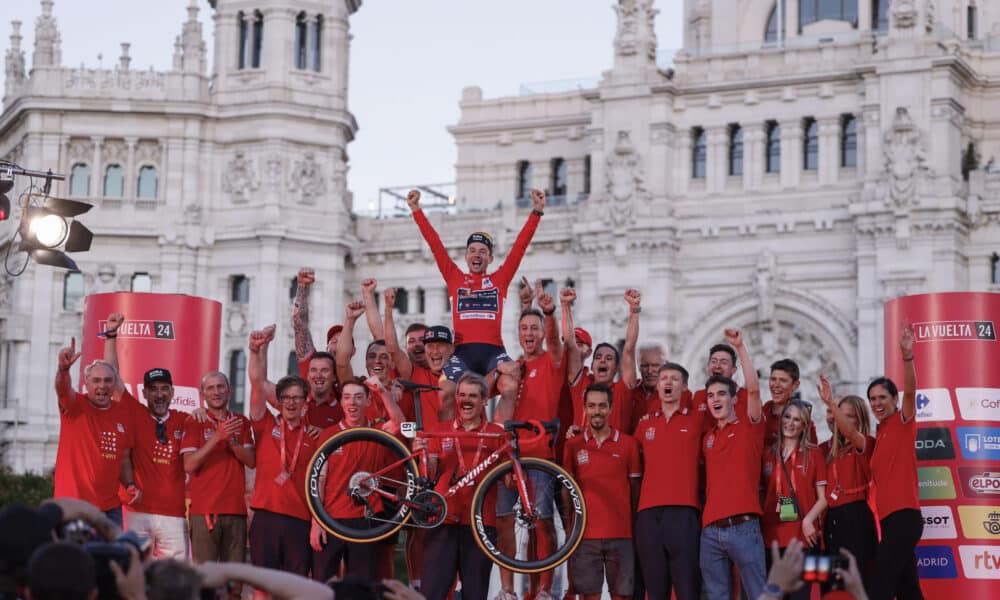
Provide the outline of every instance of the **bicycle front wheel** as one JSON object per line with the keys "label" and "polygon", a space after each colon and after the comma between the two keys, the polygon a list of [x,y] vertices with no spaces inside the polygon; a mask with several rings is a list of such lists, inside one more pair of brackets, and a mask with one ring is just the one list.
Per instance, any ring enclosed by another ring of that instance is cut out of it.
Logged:
{"label": "bicycle front wheel", "polygon": [[345,430],[336,434],[320,445],[308,464],[305,493],[309,510],[317,522],[329,533],[348,542],[374,542],[389,537],[401,528],[411,515],[407,502],[417,491],[418,468],[414,458],[404,444],[387,432],[371,428],[359,427]]}
{"label": "bicycle front wheel", "polygon": [[576,549],[582,539],[586,520],[586,510],[582,489],[566,470],[551,461],[527,457],[519,460],[524,473],[523,479],[516,476],[514,463],[508,460],[491,470],[477,487],[473,497],[471,514],[474,537],[481,550],[494,562],[500,566],[519,573],[535,573],[551,569],[565,562]]}

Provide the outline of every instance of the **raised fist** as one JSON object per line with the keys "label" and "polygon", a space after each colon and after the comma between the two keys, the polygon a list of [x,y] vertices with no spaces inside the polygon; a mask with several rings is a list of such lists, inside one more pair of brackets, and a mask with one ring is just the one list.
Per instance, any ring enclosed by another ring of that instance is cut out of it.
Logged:
{"label": "raised fist", "polygon": [[368,295],[373,294],[377,286],[377,280],[374,278],[367,278],[361,281],[361,288],[364,295]]}
{"label": "raised fist", "polygon": [[297,277],[297,284],[304,287],[307,287],[315,282],[315,273],[312,268],[304,267],[299,270]]}
{"label": "raised fist", "polygon": [[355,301],[348,304],[346,308],[346,318],[349,320],[356,320],[365,314],[365,305],[363,302]]}
{"label": "raised fist", "polygon": [[641,304],[641,294],[638,290],[627,288],[624,294],[624,298],[631,308],[639,308]]}
{"label": "raised fist", "polygon": [[567,287],[560,290],[559,295],[561,305],[569,305],[576,301],[577,295],[575,289]]}
{"label": "raised fist", "polygon": [[407,194],[407,204],[412,212],[420,209],[419,203],[421,195],[419,191],[415,190],[410,190]]}
{"label": "raised fist", "polygon": [[738,329],[732,328],[728,328],[724,330],[724,335],[728,343],[735,348],[739,348],[743,346],[743,340],[741,331]]}
{"label": "raised fist", "polygon": [[546,195],[544,191],[537,189],[531,189],[530,196],[534,210],[536,210],[540,212],[544,211]]}
{"label": "raised fist", "polygon": [[106,332],[116,332],[120,328],[124,321],[124,316],[121,312],[111,313],[107,318],[106,323]]}
{"label": "raised fist", "polygon": [[543,291],[539,294],[537,302],[540,309],[545,313],[550,313],[555,310],[555,301],[551,295]]}
{"label": "raised fist", "polygon": [[251,332],[249,338],[249,347],[251,351],[256,352],[263,348],[273,340],[275,335],[276,326],[273,324],[259,330]]}

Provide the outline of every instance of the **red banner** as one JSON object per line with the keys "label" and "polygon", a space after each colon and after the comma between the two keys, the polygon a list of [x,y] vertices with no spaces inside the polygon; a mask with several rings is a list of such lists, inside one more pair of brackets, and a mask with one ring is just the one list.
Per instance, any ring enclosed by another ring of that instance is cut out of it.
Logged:
{"label": "red banner", "polygon": [[103,358],[105,340],[97,334],[106,330],[106,318],[113,312],[122,312],[126,319],[118,332],[117,345],[120,374],[130,392],[143,403],[142,388],[143,373],[152,368],[166,368],[172,375],[175,395],[171,407],[188,413],[201,405],[198,391],[201,377],[207,372],[218,369],[221,326],[221,303],[194,296],[174,294],[132,293],[105,293],[87,296],[85,300],[80,382],[82,387],[82,368],[94,360]]}
{"label": "red banner", "polygon": [[914,351],[917,376],[917,410],[918,432],[916,447],[924,532],[917,554],[921,584],[926,598],[992,598],[1000,585],[1000,347],[996,328],[1000,323],[1000,293],[940,293],[904,297],[888,302],[885,307],[885,362],[887,375],[901,386],[903,378],[899,340],[902,324],[913,323],[915,338]]}

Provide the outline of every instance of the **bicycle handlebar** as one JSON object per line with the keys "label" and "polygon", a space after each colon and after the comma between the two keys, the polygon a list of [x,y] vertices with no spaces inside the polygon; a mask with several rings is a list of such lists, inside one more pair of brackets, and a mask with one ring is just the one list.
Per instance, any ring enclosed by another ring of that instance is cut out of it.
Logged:
{"label": "bicycle handlebar", "polygon": [[416,391],[438,391],[442,388],[425,384],[413,382],[402,378],[397,378],[396,380],[405,390]]}
{"label": "bicycle handlebar", "polygon": [[560,419],[556,418],[549,421],[543,422],[538,420],[518,421],[507,421],[503,426],[505,431],[511,432],[516,436],[516,430],[528,430],[535,433],[531,436],[520,438],[520,442],[529,444],[535,442],[546,435],[550,435],[549,446],[553,447],[560,428]]}

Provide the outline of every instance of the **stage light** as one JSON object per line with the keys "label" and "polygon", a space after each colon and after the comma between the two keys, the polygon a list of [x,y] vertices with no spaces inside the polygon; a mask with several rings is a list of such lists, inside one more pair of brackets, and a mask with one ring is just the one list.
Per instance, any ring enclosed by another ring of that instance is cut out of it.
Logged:
{"label": "stage light", "polygon": [[40,245],[50,249],[55,248],[65,241],[69,232],[69,227],[66,221],[63,217],[54,214],[42,215],[31,220],[29,224],[29,233]]}

